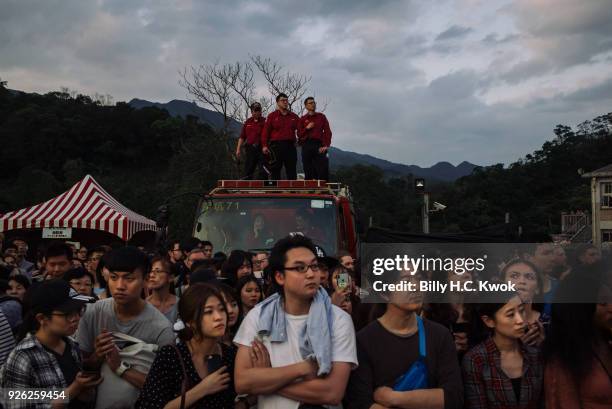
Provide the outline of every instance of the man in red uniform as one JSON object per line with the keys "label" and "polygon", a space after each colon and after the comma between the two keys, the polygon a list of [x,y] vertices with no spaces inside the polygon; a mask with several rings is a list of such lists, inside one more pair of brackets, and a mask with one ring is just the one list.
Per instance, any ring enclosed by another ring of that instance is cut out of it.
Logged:
{"label": "man in red uniform", "polygon": [[253,102],[250,106],[252,116],[245,121],[239,138],[236,150],[236,157],[240,160],[241,152],[241,147],[244,146],[245,154],[245,170],[244,179],[253,179],[256,168],[258,171],[258,179],[267,179],[262,169],[263,161],[260,149],[260,144],[263,130],[266,118],[262,116],[262,108],[259,102]]}
{"label": "man in red uniform", "polygon": [[306,179],[328,180],[329,174],[328,149],[331,143],[332,133],[327,119],[325,115],[316,111],[316,103],[314,97],[307,97],[304,102],[307,112],[298,123],[298,135],[302,148],[302,161]]}
{"label": "man in red uniform", "polygon": [[288,181],[297,179],[296,166],[297,161],[296,140],[297,125],[299,121],[299,117],[288,109],[289,106],[287,94],[281,93],[276,98],[277,110],[267,116],[262,136],[262,150],[265,155],[270,155],[269,165],[273,180],[277,180],[281,179],[281,170],[284,165]]}

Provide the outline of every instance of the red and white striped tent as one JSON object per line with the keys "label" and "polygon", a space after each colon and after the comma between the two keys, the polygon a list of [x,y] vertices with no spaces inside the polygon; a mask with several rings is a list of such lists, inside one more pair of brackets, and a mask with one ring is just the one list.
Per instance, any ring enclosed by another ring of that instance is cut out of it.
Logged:
{"label": "red and white striped tent", "polygon": [[62,194],[43,203],[30,207],[10,212],[0,216],[0,232],[19,229],[56,228],[75,228],[99,230],[107,232],[117,236],[127,242],[136,232],[148,230],[153,231],[157,230],[155,222],[130,210],[121,204],[109,194],[96,182],[92,176],[87,175],[70,189]]}

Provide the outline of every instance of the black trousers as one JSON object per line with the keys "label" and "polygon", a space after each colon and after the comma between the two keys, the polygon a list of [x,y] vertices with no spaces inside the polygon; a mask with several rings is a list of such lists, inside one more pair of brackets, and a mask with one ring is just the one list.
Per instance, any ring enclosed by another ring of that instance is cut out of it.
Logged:
{"label": "black trousers", "polygon": [[296,180],[297,178],[296,166],[297,162],[297,152],[294,141],[288,140],[286,141],[275,141],[270,143],[269,149],[273,151],[272,159],[269,163],[272,180],[281,180],[281,171],[284,165],[287,180]]}
{"label": "black trousers", "polygon": [[306,180],[329,180],[329,163],[327,153],[321,154],[318,151],[322,144],[319,140],[310,139],[305,141],[302,147],[302,161]]}
{"label": "black trousers", "polygon": [[263,180],[268,179],[262,167],[263,165],[263,155],[261,152],[259,145],[244,144],[245,154],[245,162],[244,177],[242,178],[249,180],[254,178],[257,170],[257,180]]}

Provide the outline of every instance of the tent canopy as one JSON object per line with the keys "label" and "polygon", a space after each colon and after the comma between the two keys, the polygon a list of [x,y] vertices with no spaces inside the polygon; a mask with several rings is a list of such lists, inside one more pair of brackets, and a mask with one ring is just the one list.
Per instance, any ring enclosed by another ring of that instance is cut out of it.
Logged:
{"label": "tent canopy", "polygon": [[18,229],[57,228],[79,228],[105,231],[117,236],[127,242],[136,232],[148,230],[153,231],[157,230],[155,222],[130,210],[118,202],[99,185],[91,175],[87,175],[70,189],[58,196],[43,203],[33,206],[10,212],[0,216],[0,232]]}

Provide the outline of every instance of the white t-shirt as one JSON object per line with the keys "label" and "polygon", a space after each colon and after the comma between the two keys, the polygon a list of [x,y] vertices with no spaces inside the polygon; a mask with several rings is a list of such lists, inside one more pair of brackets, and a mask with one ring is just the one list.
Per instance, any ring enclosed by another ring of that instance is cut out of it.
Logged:
{"label": "white t-shirt", "polygon": [[[303,361],[299,347],[299,335],[307,320],[307,315],[298,316],[286,314],[287,330],[287,342],[279,343],[271,343],[267,336],[264,340],[264,344],[269,353],[272,367],[283,367]],[[354,327],[351,318],[345,311],[334,305],[333,310],[333,317],[332,352],[331,356],[332,362],[347,362],[356,367],[357,363],[356,342]],[[234,339],[234,343],[250,347],[257,334],[257,330],[261,306],[255,306],[244,319]],[[279,395],[259,395],[258,400],[258,409],[297,409],[300,403]]]}

